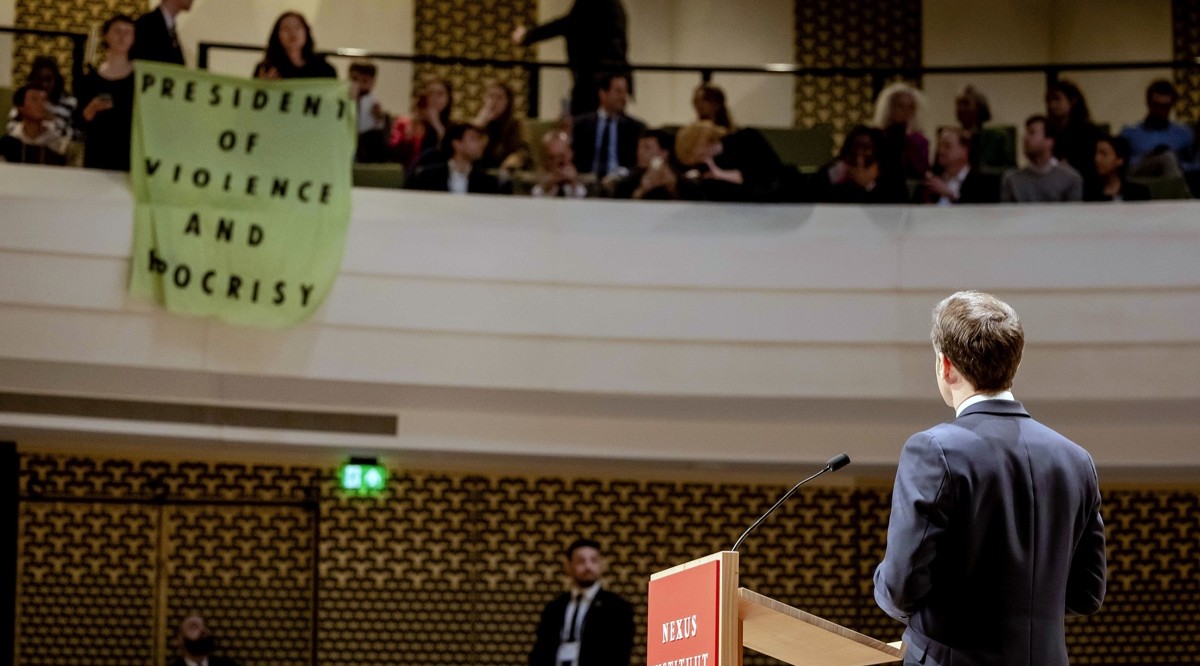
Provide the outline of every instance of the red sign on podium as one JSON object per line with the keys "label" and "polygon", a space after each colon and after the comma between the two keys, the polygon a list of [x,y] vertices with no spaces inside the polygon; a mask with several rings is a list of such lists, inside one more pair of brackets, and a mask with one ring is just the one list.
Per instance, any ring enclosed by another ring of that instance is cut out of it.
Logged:
{"label": "red sign on podium", "polygon": [[728,666],[719,663],[719,636],[721,575],[719,559],[679,571],[650,581],[649,586],[647,645],[647,666]]}

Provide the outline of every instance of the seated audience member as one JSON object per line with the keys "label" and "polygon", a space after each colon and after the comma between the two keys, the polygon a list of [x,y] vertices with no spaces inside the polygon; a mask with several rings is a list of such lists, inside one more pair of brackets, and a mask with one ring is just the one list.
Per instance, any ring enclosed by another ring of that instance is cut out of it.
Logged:
{"label": "seated audience member", "polygon": [[521,121],[514,116],[513,99],[513,91],[505,82],[493,80],[487,83],[484,90],[484,102],[475,118],[474,125],[484,129],[488,139],[488,145],[481,163],[484,168],[495,169],[514,170],[524,168],[529,160],[529,148]]}
{"label": "seated audience member", "polygon": [[1150,191],[1145,185],[1128,182],[1126,177],[1130,148],[1128,142],[1122,137],[1103,136],[1097,141],[1094,159],[1095,164],[1094,175],[1085,182],[1084,201],[1140,201],[1150,199]]}
{"label": "seated audience member", "polygon": [[84,167],[128,171],[130,167],[130,149],[134,91],[133,70],[129,55],[134,39],[134,22],[130,16],[117,15],[104,22],[101,33],[104,58],[99,66],[88,71],[77,85],[80,113],[80,126],[85,132]]}
{"label": "seated audience member", "polygon": [[1024,151],[1029,163],[1026,167],[1011,171],[1003,178],[1001,201],[1024,203],[1078,201],[1082,200],[1083,180],[1076,170],[1054,157],[1055,138],[1052,127],[1045,116],[1036,115],[1029,118],[1025,124]]}
{"label": "seated audience member", "polygon": [[942,205],[955,204],[994,203],[999,201],[1000,180],[997,176],[982,172],[972,167],[971,150],[974,143],[972,138],[965,130],[955,127],[945,127],[939,131],[934,170],[926,174],[922,190],[918,192],[918,202],[931,203]]}
{"label": "seated audience member", "polygon": [[623,168],[627,172],[635,166],[638,138],[645,127],[643,122],[625,114],[629,96],[629,75],[624,73],[605,73],[597,78],[598,109],[592,113],[585,114],[574,119],[572,145],[575,152],[575,164],[578,172],[594,174],[599,181]]}
{"label": "seated audience member", "polygon": [[431,191],[448,192],[454,194],[496,194],[500,189],[496,178],[477,166],[484,153],[488,138],[481,129],[469,124],[459,123],[451,125],[445,136],[452,152],[447,162],[427,166],[420,169],[411,176],[406,184],[409,189]]}
{"label": "seated audience member", "polygon": [[670,135],[662,130],[646,129],[639,138],[637,154],[637,165],[634,171],[616,183],[613,193],[614,198],[623,199],[639,199],[662,200],[678,199],[680,179],[672,165]]}
{"label": "seated audience member", "polygon": [[440,78],[431,78],[423,83],[417,91],[412,112],[409,116],[397,118],[392,127],[389,143],[396,159],[407,168],[412,169],[420,165],[444,161],[445,157],[442,151],[443,138],[450,123],[453,100],[453,91],[449,82]]}
{"label": "seated audience member", "polygon": [[973,85],[967,84],[958,94],[955,98],[955,112],[960,128],[972,135],[978,134],[991,119],[990,105],[986,96]]}
{"label": "seated audience member", "polygon": [[693,96],[693,106],[696,112],[697,120],[707,120],[730,132],[734,132],[734,126],[726,104],[726,97],[722,89],[712,84],[703,83],[695,89]]}
{"label": "seated audience member", "polygon": [[967,84],[955,98],[955,113],[960,127],[972,136],[972,161],[975,166],[987,169],[1007,169],[1016,165],[1015,145],[1010,142],[1004,132],[985,127],[992,117],[989,101],[985,95],[973,85]]}
{"label": "seated audience member", "polygon": [[544,173],[540,175],[539,182],[532,187],[531,196],[538,197],[584,198],[588,196],[588,188],[581,182],[578,170],[575,166],[574,156],[569,136],[561,130],[554,130],[547,133],[543,138],[544,159],[543,157]]}
{"label": "seated audience member", "polygon": [[759,132],[746,128],[731,133],[709,121],[696,121],[678,131],[676,138],[676,156],[684,172],[687,199],[696,198],[715,201],[740,201],[745,202],[772,201],[777,199],[782,166],[778,156]]}
{"label": "seated audience member", "polygon": [[1096,142],[1103,133],[1092,123],[1087,102],[1078,86],[1072,82],[1064,79],[1056,82],[1048,87],[1045,99],[1048,123],[1052,126],[1055,139],[1055,157],[1073,167],[1086,181],[1093,176],[1095,167],[1094,159]]}
{"label": "seated audience member", "polygon": [[1192,131],[1184,125],[1171,121],[1172,109],[1180,96],[1172,83],[1162,78],[1151,83],[1146,92],[1147,115],[1141,123],[1124,127],[1119,135],[1130,144],[1129,172],[1134,175],[1159,176],[1179,176],[1182,170],[1180,166],[1190,164],[1194,137]]}
{"label": "seated audience member", "polygon": [[280,15],[274,25],[270,34],[264,58],[255,68],[254,77],[261,79],[324,78],[337,78],[336,71],[323,57],[315,53],[315,47],[311,29],[306,19],[299,12],[287,11]]}
{"label": "seated audience member", "polygon": [[922,179],[929,168],[929,142],[922,132],[921,121],[924,99],[919,90],[907,83],[897,82],[885,87],[877,99],[874,117],[874,125],[883,132],[883,142],[877,158],[882,170],[886,172],[896,172],[900,178],[911,180]]}
{"label": "seated audience member", "polygon": [[889,173],[882,170],[878,160],[880,146],[883,140],[880,129],[860,125],[852,128],[846,137],[836,159],[819,170],[813,177],[814,199],[819,202],[864,204],[875,203],[902,203],[908,200],[905,182],[895,172]]}
{"label": "seated audience member", "polygon": [[58,124],[49,118],[48,94],[42,88],[25,85],[15,91],[13,98],[13,106],[18,115],[17,123],[0,141],[0,153],[6,161],[15,163],[57,165],[65,165],[70,138],[60,133]]}
{"label": "seated audience member", "polygon": [[198,615],[191,615],[183,619],[179,627],[176,639],[176,646],[180,654],[170,662],[168,666],[238,666],[238,662],[228,657],[216,655],[217,643],[214,634],[207,628],[204,618]]}
{"label": "seated audience member", "polygon": [[[74,126],[74,117],[77,107],[77,99],[65,93],[65,80],[62,75],[56,57],[48,55],[36,56],[26,78],[25,85],[39,88],[47,93],[48,117],[55,131],[71,139],[80,138],[79,132]],[[10,132],[19,122],[15,106],[9,113],[6,126],[6,132]]]}
{"label": "seated audience member", "polygon": [[373,92],[376,80],[378,69],[375,63],[368,60],[354,60],[349,67],[349,75],[351,83],[351,97],[356,102],[357,112],[357,129],[358,135],[355,162],[371,163],[387,161],[387,137],[388,117],[378,99]]}

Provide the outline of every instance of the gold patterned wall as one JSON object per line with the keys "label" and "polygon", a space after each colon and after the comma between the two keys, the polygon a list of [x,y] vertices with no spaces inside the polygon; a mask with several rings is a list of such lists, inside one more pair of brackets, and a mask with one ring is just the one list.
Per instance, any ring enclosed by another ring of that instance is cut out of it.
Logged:
{"label": "gold patterned wall", "polygon": [[[920,0],[898,0],[887,2],[875,2],[871,0],[795,0],[795,63],[809,67],[919,67],[922,63],[922,25]],[[868,122],[873,114],[874,93],[870,77],[832,77],[802,76],[795,79],[795,126],[810,127],[819,124],[831,124],[839,140],[854,125]]]}
{"label": "gold patterned wall", "polygon": [[[1200,0],[1172,0],[1174,59],[1192,61],[1200,57]],[[1200,122],[1200,68],[1191,68],[1186,70],[1175,70],[1175,82],[1180,92],[1180,100],[1176,107],[1176,113],[1181,121],[1190,122]]]}
{"label": "gold patterned wall", "polygon": [[[605,544],[610,563],[607,585],[636,604],[639,636],[633,664],[644,663],[645,582],[652,571],[724,548],[784,490],[780,486],[494,476],[393,471],[384,497],[345,497],[335,488],[334,471],[309,467],[153,462],[24,455],[21,464],[17,653],[20,664],[105,664],[160,663],[170,649],[170,635],[181,617],[195,611],[207,615],[226,653],[250,664],[311,664],[314,619],[319,664],[523,664],[541,607],[562,589],[560,551],[576,534],[592,535]],[[1200,664],[1200,491],[1104,490],[1104,512],[1109,538],[1110,593],[1100,614],[1068,621],[1068,639],[1073,664]],[[883,553],[890,490],[879,487],[805,489],[743,544],[743,585],[876,637],[895,640],[903,629],[874,606],[870,574]],[[748,653],[747,664],[777,664],[768,658]],[[313,589],[312,557],[318,557],[319,581]]]}
{"label": "gold patterned wall", "polygon": [[[104,21],[115,14],[122,13],[135,17],[144,12],[149,4],[147,0],[16,0],[14,9],[15,27],[46,30],[74,32],[86,34],[94,27],[98,28]],[[16,35],[13,41],[13,66],[12,81],[17,85],[23,82],[35,57],[48,54],[56,57],[67,82],[67,92],[72,91],[72,40],[65,38],[48,38],[31,35]]]}
{"label": "gold patterned wall", "polygon": [[[449,57],[491,58],[509,60],[531,59],[531,49],[511,45],[511,33],[517,25],[535,25],[537,17],[537,0],[415,0],[414,5],[414,45],[416,54]],[[454,95],[453,117],[458,120],[471,120],[479,110],[482,103],[484,84],[493,78],[507,82],[514,90],[514,113],[518,118],[526,114],[527,81],[525,71],[519,68],[467,67],[452,65],[420,65],[414,68],[414,89],[430,76],[445,78],[452,84]]]}

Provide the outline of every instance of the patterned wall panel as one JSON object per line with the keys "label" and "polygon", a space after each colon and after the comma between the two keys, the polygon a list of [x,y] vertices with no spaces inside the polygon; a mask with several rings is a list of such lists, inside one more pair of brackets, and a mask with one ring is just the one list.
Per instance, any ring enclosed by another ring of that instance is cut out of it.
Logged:
{"label": "patterned wall panel", "polygon": [[[512,46],[510,37],[515,26],[536,24],[537,0],[415,0],[414,5],[414,45],[416,54],[438,56],[507,59],[526,59],[532,55],[528,48]],[[454,92],[453,117],[459,120],[471,120],[482,105],[484,84],[493,78],[507,82],[514,91],[514,113],[519,117],[526,113],[527,82],[524,70],[510,68],[422,65],[414,68],[414,89],[430,76],[437,76],[450,81]]]}
{"label": "patterned wall panel", "polygon": [[[868,0],[796,0],[794,13],[796,26],[796,63],[807,67],[916,67],[922,64],[921,0],[900,0],[893,2],[872,2]],[[870,77],[824,77],[806,76],[795,79],[795,125],[805,127],[821,124],[831,124],[839,141],[852,126],[869,121],[873,112],[874,94]]]}
{"label": "patterned wall panel", "polygon": [[[94,27],[98,28],[102,23],[114,14],[123,13],[136,17],[146,10],[149,3],[145,0],[16,0],[14,9],[15,27],[48,30],[87,33]],[[13,41],[13,66],[12,81],[16,84],[23,82],[35,57],[48,54],[56,57],[67,80],[67,90],[71,92],[72,41],[65,38],[48,39],[31,35],[17,35]]]}
{"label": "patterned wall panel", "polygon": [[[1172,0],[1174,59],[1194,61],[1200,56],[1200,0]],[[1175,82],[1182,95],[1175,110],[1181,120],[1189,122],[1200,122],[1200,69],[1192,68],[1185,70],[1175,70]]]}
{"label": "patterned wall panel", "polygon": [[[610,566],[606,584],[635,603],[638,640],[633,663],[644,663],[646,580],[655,570],[723,549],[785,489],[779,486],[469,475],[394,471],[382,498],[345,497],[336,489],[333,470],[205,463],[168,463],[23,456],[21,474],[23,495],[109,498],[109,503],[23,502],[21,511],[19,627],[21,664],[68,663],[82,645],[102,663],[144,663],[150,650],[166,651],[167,635],[186,612],[207,613],[228,653],[253,663],[307,663],[313,604],[318,604],[318,652],[320,664],[522,664],[542,606],[562,590],[561,550],[575,535],[592,535],[605,544]],[[1103,612],[1068,622],[1068,639],[1073,664],[1200,663],[1200,491],[1106,490],[1104,512],[1109,538],[1110,589]],[[742,585],[874,636],[894,640],[904,628],[874,607],[870,575],[884,552],[890,489],[877,487],[819,487],[804,489],[742,545]],[[317,601],[311,596],[312,518],[319,518]],[[745,663],[762,666],[779,662],[749,653]],[[63,630],[80,634],[79,643],[61,641]],[[315,497],[316,514],[298,503]],[[129,503],[159,496],[165,503]]]}

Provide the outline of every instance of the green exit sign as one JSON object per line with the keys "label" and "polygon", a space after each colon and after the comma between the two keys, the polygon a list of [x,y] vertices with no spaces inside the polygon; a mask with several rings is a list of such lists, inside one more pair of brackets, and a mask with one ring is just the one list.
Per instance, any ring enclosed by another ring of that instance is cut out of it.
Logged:
{"label": "green exit sign", "polygon": [[353,459],[348,463],[342,466],[339,475],[341,488],[345,491],[352,493],[368,495],[380,494],[385,489],[387,481],[387,470],[374,459]]}

